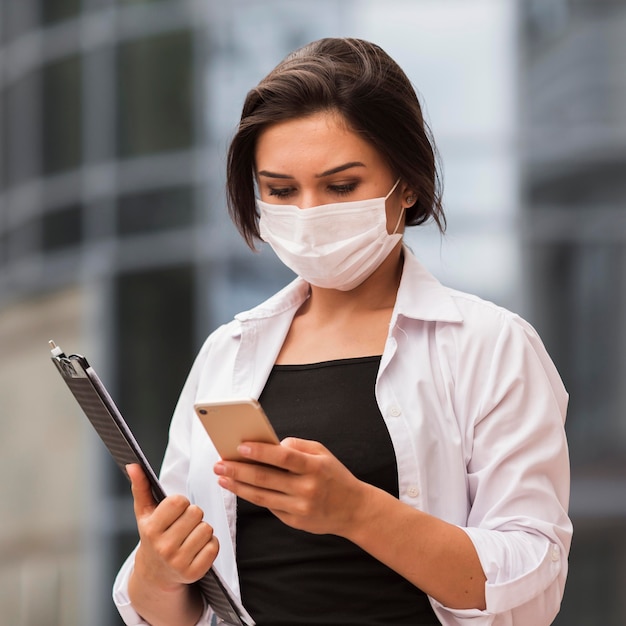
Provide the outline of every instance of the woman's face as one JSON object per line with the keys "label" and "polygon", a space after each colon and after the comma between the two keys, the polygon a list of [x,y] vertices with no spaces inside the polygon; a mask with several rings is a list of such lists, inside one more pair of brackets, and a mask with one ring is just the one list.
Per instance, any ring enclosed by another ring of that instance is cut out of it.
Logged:
{"label": "woman's face", "polygon": [[[348,201],[364,200],[386,196],[392,188],[396,180],[393,173],[376,149],[356,133],[349,129],[341,115],[330,110],[295,119],[273,124],[260,133],[255,151],[256,179],[261,200],[269,203],[295,205],[304,210],[320,205]],[[387,229],[391,234],[397,223],[401,209],[401,199],[409,193],[401,182],[387,201]],[[396,232],[402,232],[402,223]]]}

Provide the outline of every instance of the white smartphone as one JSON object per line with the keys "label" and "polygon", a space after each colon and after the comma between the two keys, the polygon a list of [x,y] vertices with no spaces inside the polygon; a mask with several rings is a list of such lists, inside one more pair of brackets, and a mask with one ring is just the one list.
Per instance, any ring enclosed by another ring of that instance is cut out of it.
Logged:
{"label": "white smartphone", "polygon": [[234,460],[241,461],[246,460],[237,452],[237,448],[243,441],[250,441],[279,444],[279,440],[259,402],[255,399],[247,398],[198,403],[194,405],[195,411],[221,457],[226,460]]}

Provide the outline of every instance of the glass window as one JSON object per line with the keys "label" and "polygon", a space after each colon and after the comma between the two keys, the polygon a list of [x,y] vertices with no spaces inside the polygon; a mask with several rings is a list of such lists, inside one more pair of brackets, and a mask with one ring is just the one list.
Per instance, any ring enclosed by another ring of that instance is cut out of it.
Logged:
{"label": "glass window", "polygon": [[43,169],[45,174],[52,174],[79,166],[81,158],[81,109],[82,105],[80,71],[80,59],[75,56],[44,66],[42,80],[42,141]]}
{"label": "glass window", "polygon": [[[167,439],[169,423],[178,397],[195,355],[193,340],[193,299],[194,273],[190,266],[162,269],[122,275],[116,279],[116,309],[115,313],[117,357],[116,388],[120,408],[134,431],[148,458],[155,468],[160,467]],[[115,472],[123,493],[127,494],[127,486],[120,472]]]}
{"label": "glass window", "polygon": [[133,194],[120,197],[118,204],[118,215],[117,219],[118,231],[119,235],[129,235],[161,231],[191,225],[193,214],[193,198],[192,189],[188,187],[180,187],[172,189],[163,189]]}
{"label": "glass window", "polygon": [[30,73],[7,86],[3,98],[2,136],[3,150],[2,154],[3,184],[6,187],[23,182],[38,175],[40,170],[40,153],[39,149],[40,141],[40,114],[39,95],[40,73]]}
{"label": "glass window", "polygon": [[579,163],[566,175],[553,180],[534,182],[528,186],[527,197],[530,204],[540,207],[565,207],[569,209],[587,209],[594,206],[619,206],[624,207],[624,200],[626,196],[626,180],[623,174],[624,170],[624,161],[616,160],[612,162],[602,161],[586,164],[581,168]]}
{"label": "glass window", "polygon": [[83,9],[86,10],[99,9],[106,6],[116,5],[117,0],[82,0],[83,4]]}
{"label": "glass window", "polygon": [[192,103],[192,55],[191,34],[187,31],[163,34],[120,44],[118,51],[118,148],[121,156],[125,157],[188,148],[192,143],[193,134]]}
{"label": "glass window", "polygon": [[42,249],[46,252],[50,252],[69,247],[79,245],[82,238],[81,211],[80,206],[76,205],[55,210],[44,214],[42,224]]}
{"label": "glass window", "polygon": [[36,26],[38,20],[39,0],[0,0],[0,30],[3,41],[8,41],[26,32]]}
{"label": "glass window", "polygon": [[115,143],[116,135],[115,108],[116,104],[115,87],[115,47],[106,43],[91,51],[82,54],[82,87],[83,99],[82,103],[83,117],[82,122],[85,135],[83,160],[87,165],[113,161],[116,153]]}
{"label": "glass window", "polygon": [[7,243],[7,236],[4,231],[0,230],[0,272],[4,266],[8,264]]}
{"label": "glass window", "polygon": [[77,15],[80,9],[80,0],[40,0],[41,19],[46,24],[66,19]]}
{"label": "glass window", "polygon": [[[0,191],[7,187],[8,163],[9,158],[7,134],[9,127],[7,117],[7,93],[0,88]],[[2,219],[2,215],[0,213],[0,220]]]}
{"label": "glass window", "polygon": [[40,246],[40,234],[41,223],[39,219],[35,218],[23,222],[6,233],[7,253],[7,258],[9,263],[27,257],[32,254],[36,253]]}
{"label": "glass window", "polygon": [[[624,372],[620,370],[624,318],[623,298],[618,287],[624,284],[622,262],[619,246],[604,243],[579,245],[574,259],[575,279],[573,286],[573,300],[575,307],[570,314],[573,321],[572,333],[568,340],[574,345],[573,363],[569,366],[572,377],[571,390],[575,389],[570,432],[573,438],[572,445],[577,445],[576,458],[583,458],[583,453],[598,463],[623,458],[626,448],[617,394]],[[590,450],[595,445],[596,450]]]}
{"label": "glass window", "polygon": [[574,522],[575,530],[570,557],[570,565],[563,603],[559,614],[554,622],[554,626],[569,626],[575,624],[601,624],[605,626],[620,626],[626,623],[626,606],[623,601],[624,577],[624,569],[623,565],[626,560],[626,542],[624,538],[622,519],[591,524],[582,521],[578,524]]}
{"label": "glass window", "polygon": [[161,2],[164,0],[117,0],[118,4],[122,5],[143,4],[148,4]]}
{"label": "glass window", "polygon": [[571,451],[572,464],[575,468],[593,463],[609,464],[623,457],[626,450],[626,442],[617,390],[624,375],[621,352],[624,337],[623,322],[625,315],[622,295],[617,287],[624,282],[623,253],[618,245],[565,242],[554,242],[548,245],[537,245],[530,253],[533,263],[535,313],[538,329],[571,395],[566,425]]}

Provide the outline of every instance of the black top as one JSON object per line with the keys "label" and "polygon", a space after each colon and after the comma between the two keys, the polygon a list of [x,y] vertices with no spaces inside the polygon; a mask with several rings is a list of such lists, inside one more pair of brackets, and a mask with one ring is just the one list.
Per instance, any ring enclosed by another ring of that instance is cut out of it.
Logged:
{"label": "black top", "polygon": [[[293,529],[285,525],[266,509],[238,500],[237,527],[237,556],[243,603],[259,626],[312,626],[335,625],[384,626],[401,625],[422,626],[439,624],[425,594],[402,577],[349,541],[333,535],[317,535]],[[397,465],[391,441],[375,399],[374,390],[380,357],[366,357],[303,365],[275,365],[259,400],[280,438],[291,436],[320,441],[357,477],[398,497]]]}

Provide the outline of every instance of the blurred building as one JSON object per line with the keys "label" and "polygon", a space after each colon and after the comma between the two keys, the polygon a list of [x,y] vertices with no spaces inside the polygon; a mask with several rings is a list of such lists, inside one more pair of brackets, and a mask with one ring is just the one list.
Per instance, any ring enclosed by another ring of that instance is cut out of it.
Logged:
{"label": "blurred building", "polygon": [[565,602],[556,624],[600,624],[617,626],[626,623],[626,602],[622,591],[626,588],[626,382],[626,39],[626,2],[603,0],[527,0],[522,3],[522,83],[520,89],[525,144],[522,174],[527,291],[532,296],[532,317],[561,373],[571,396],[567,427],[571,452],[573,477],[571,507],[575,530]]}
{"label": "blurred building", "polygon": [[[210,330],[284,285],[292,275],[265,250],[252,256],[226,215],[223,189],[226,148],[245,92],[290,50],[319,36],[362,36],[378,42],[405,68],[422,94],[443,156],[450,232],[447,242],[428,229],[406,236],[420,257],[447,282],[520,310],[538,327],[572,394],[569,428],[575,477],[572,505],[578,529],[561,625],[624,624],[626,612],[618,590],[625,582],[624,510],[625,370],[625,187],[619,171],[626,156],[624,11],[620,2],[563,0],[457,0],[435,1],[314,0],[0,0],[0,447],[0,622],[25,626],[119,625],[109,597],[112,577],[137,538],[129,490],[48,361],[47,339],[55,339],[65,350],[85,353],[106,382],[155,466],[159,465],[174,404],[195,353]],[[522,224],[523,263],[520,267],[517,224]],[[518,19],[522,58],[515,58]],[[518,137],[528,138],[520,161]],[[520,291],[519,267],[528,280]],[[518,97],[523,127],[517,129]]]}

